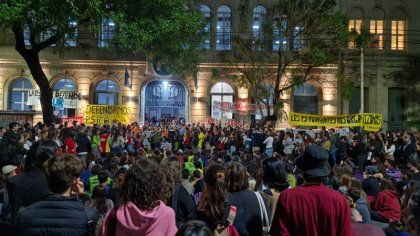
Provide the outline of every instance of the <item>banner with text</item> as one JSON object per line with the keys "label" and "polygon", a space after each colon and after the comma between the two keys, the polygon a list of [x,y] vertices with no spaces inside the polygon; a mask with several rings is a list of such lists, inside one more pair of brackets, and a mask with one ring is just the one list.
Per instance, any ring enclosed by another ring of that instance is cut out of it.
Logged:
{"label": "banner with text", "polygon": [[119,122],[125,124],[130,124],[131,107],[127,106],[100,105],[88,104],[86,107],[84,115],[84,120],[87,125],[99,124],[103,125],[104,124],[111,124]]}
{"label": "banner with text", "polygon": [[73,109],[79,108],[79,102],[81,99],[81,94],[73,91],[53,91],[53,96],[52,103],[53,107],[62,108],[75,108]]}
{"label": "banner with text", "polygon": [[300,113],[290,112],[289,115],[288,122],[290,125],[301,126],[316,126],[339,127],[348,127],[363,126],[365,131],[378,131],[382,126],[382,114],[372,113],[354,114],[331,116],[324,116],[320,115],[304,114]]}
{"label": "banner with text", "polygon": [[28,90],[28,99],[26,104],[29,106],[41,105],[40,104],[40,90],[33,89],[29,89],[31,90]]}
{"label": "banner with text", "polygon": [[68,126],[72,126],[74,121],[78,121],[77,122],[79,125],[83,123],[84,123],[84,117],[82,116],[78,116],[74,117],[71,117],[61,118],[61,124],[64,124],[66,121]]}
{"label": "banner with text", "polygon": [[238,113],[244,115],[261,115],[261,111],[265,116],[267,113],[269,108],[271,113],[272,112],[274,108],[272,104],[269,104],[268,107],[264,104],[263,103],[259,104],[250,104],[246,102],[230,102],[214,101],[213,104],[213,108],[218,111],[230,113]]}

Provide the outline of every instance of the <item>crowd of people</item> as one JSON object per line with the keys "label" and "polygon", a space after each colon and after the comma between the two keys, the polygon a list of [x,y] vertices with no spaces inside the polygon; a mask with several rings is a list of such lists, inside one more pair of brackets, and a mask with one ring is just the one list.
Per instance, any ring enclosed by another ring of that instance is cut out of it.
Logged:
{"label": "crowd of people", "polygon": [[0,127],[0,167],[2,171],[0,182],[0,235],[189,235],[193,236],[220,235],[384,235],[420,235],[420,184],[419,137],[414,132],[367,133],[359,130],[303,129],[276,130],[269,126],[250,128],[173,122],[141,126],[136,123],[125,125],[119,123],[88,126],[75,122],[54,127],[39,123],[33,126],[29,124],[22,125],[13,122],[7,127]]}

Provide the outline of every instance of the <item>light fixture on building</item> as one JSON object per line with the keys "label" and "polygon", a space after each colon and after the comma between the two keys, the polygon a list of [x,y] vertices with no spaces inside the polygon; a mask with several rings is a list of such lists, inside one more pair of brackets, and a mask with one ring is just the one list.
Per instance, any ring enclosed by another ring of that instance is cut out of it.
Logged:
{"label": "light fixture on building", "polygon": [[247,99],[248,97],[248,89],[244,87],[240,87],[238,90],[238,98],[241,99]]}
{"label": "light fixture on building", "polygon": [[168,86],[168,81],[163,81],[163,86],[166,87]]}

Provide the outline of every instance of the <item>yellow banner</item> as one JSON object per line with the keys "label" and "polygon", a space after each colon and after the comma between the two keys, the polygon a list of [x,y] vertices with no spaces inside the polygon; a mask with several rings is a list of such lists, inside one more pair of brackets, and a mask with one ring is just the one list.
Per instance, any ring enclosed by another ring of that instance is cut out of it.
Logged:
{"label": "yellow banner", "polygon": [[88,104],[86,107],[84,115],[84,122],[88,125],[99,124],[103,125],[104,124],[111,124],[115,122],[119,122],[125,124],[130,124],[130,120],[131,108],[127,106],[100,105]]}
{"label": "yellow banner", "polygon": [[382,114],[372,113],[354,114],[331,116],[324,116],[320,115],[304,114],[301,113],[289,112],[288,122],[290,125],[301,126],[315,126],[338,127],[348,127],[363,126],[365,131],[378,131],[382,126]]}

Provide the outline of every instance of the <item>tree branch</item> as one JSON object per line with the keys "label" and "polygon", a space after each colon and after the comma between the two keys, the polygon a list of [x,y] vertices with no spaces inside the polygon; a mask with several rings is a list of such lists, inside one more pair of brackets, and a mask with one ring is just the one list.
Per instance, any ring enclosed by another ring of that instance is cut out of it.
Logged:
{"label": "tree branch", "polygon": [[14,33],[15,37],[15,49],[22,55],[26,54],[28,51],[25,46],[23,28],[18,24],[13,24],[12,29]]}
{"label": "tree branch", "polygon": [[47,47],[51,46],[51,45],[56,43],[57,42],[59,37],[58,38],[58,33],[55,34],[46,40],[42,42],[40,42],[40,43],[33,46],[33,50],[37,51],[38,52],[46,48]]}

